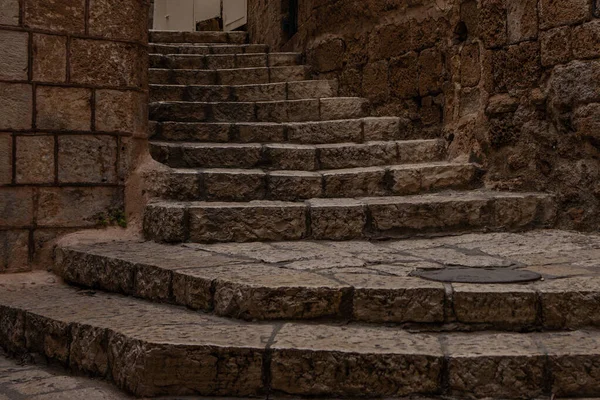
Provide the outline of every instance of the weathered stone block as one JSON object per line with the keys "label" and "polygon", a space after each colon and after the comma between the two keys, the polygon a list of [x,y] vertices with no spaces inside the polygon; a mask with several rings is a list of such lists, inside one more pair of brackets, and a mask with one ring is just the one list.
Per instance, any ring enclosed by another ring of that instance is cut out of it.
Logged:
{"label": "weathered stone block", "polygon": [[188,233],[187,218],[188,213],[186,207],[178,204],[167,207],[160,203],[146,205],[144,212],[144,234],[147,239],[163,242],[180,242],[185,241]]}
{"label": "weathered stone block", "polygon": [[28,76],[28,33],[22,32],[4,30],[0,30],[0,52],[3,56],[0,60],[0,79],[5,80],[27,80]]}
{"label": "weathered stone block", "polygon": [[[37,221],[39,226],[54,227],[91,227],[96,226],[101,218],[106,218],[109,211],[116,209],[122,209],[123,205],[122,194],[122,188],[104,187],[84,187],[80,188],[39,188],[39,195],[38,217]],[[73,205],[85,205],[84,207]]]}
{"label": "weathered stone block", "polygon": [[95,122],[96,130],[103,131],[120,132],[129,133],[138,136],[146,136],[146,126],[147,118],[146,99],[144,94],[133,91],[103,90],[98,90],[96,93],[96,118]]}
{"label": "weathered stone block", "polygon": [[33,189],[20,187],[22,188],[10,187],[12,188],[0,188],[0,202],[3,206],[3,211],[0,215],[0,226],[7,227],[16,227],[30,225],[33,220]]}
{"label": "weathered stone block", "polygon": [[24,1],[24,7],[23,24],[27,27],[51,31],[57,31],[77,34],[81,34],[85,32],[85,0],[43,1],[29,1]]}
{"label": "weathered stone block", "polygon": [[438,49],[426,49],[420,53],[418,62],[419,80],[419,93],[423,96],[432,93],[439,93],[444,79],[444,66],[442,54]]}
{"label": "weathered stone block", "polygon": [[112,136],[68,136],[59,136],[58,143],[58,178],[60,183],[117,183],[117,178],[116,164],[117,162],[117,138]]}
{"label": "weathered stone block", "polygon": [[569,109],[577,104],[583,104],[593,102],[598,102],[600,99],[600,67],[600,61],[592,60],[594,61],[572,61],[567,64],[555,67],[549,80],[549,100],[552,105],[561,109]]}
{"label": "weathered stone block", "polygon": [[345,48],[345,44],[343,40],[338,38],[333,38],[319,43],[314,47],[307,50],[307,59],[315,71],[320,72],[326,72],[341,69],[342,65]]}
{"label": "weathered stone block", "polygon": [[461,84],[464,86],[475,86],[479,83],[481,76],[481,66],[479,45],[476,43],[465,45],[461,51],[460,58],[460,64]]}
{"label": "weathered stone block", "polygon": [[308,199],[322,196],[322,176],[318,173],[299,171],[276,171],[268,174],[268,197],[276,200],[293,201],[300,199]]}
{"label": "weathered stone block", "polygon": [[137,22],[147,18],[148,12],[147,7],[147,2],[141,1],[102,0],[90,0],[89,7],[89,34],[95,36],[131,41],[137,41],[144,42],[147,38],[147,29],[146,24]]}
{"label": "weathered stone block", "polygon": [[304,170],[311,171],[316,169],[316,148],[308,146],[281,144],[271,144],[265,146],[265,156],[272,169],[295,170]]}
{"label": "weathered stone block", "polygon": [[416,53],[412,52],[390,60],[390,75],[391,93],[395,96],[401,98],[408,98],[418,96],[419,92],[418,63],[418,57]]}
{"label": "weathered stone block", "polygon": [[508,39],[509,43],[513,44],[522,41],[536,38],[538,33],[538,13],[537,0],[508,0],[507,5],[507,19]]}
{"label": "weathered stone block", "polygon": [[55,176],[55,161],[54,157],[55,145],[55,141],[53,136],[20,136],[16,138],[16,183],[22,184],[29,183],[53,183]]}
{"label": "weathered stone block", "polygon": [[19,0],[0,0],[0,24],[7,25],[12,25],[14,26],[19,25],[19,21],[20,7]]}
{"label": "weathered stone block", "polygon": [[43,129],[89,131],[91,128],[91,90],[82,88],[69,88],[46,86],[39,86],[36,91],[36,115],[37,127]]}
{"label": "weathered stone block", "polygon": [[591,17],[591,8],[588,0],[540,0],[539,6],[540,22],[540,29],[547,29],[563,25],[573,24],[585,21],[587,19]]}
{"label": "weathered stone block", "polygon": [[540,36],[541,52],[541,61],[543,66],[550,66],[570,61],[571,57],[571,46],[572,42],[571,37],[571,29],[569,26],[565,26],[542,32]]}
{"label": "weathered stone block", "polygon": [[313,239],[341,240],[357,238],[361,238],[366,222],[366,207],[359,202],[351,200],[315,200],[310,201],[311,229]]}
{"label": "weathered stone block", "polygon": [[387,60],[381,60],[366,65],[363,70],[362,89],[363,94],[372,102],[381,102],[387,100],[389,96],[389,66]]}
{"label": "weathered stone block", "polygon": [[33,34],[33,47],[32,51],[33,63],[33,80],[41,82],[65,82],[67,69],[67,38],[64,36],[37,34]]}
{"label": "weathered stone block", "polygon": [[340,197],[382,196],[386,194],[385,184],[384,179],[386,172],[384,168],[373,167],[369,168],[363,168],[348,170],[340,170],[323,172],[324,186],[324,195],[331,198]]}
{"label": "weathered stone block", "polygon": [[592,58],[600,56],[600,46],[598,45],[600,42],[600,21],[594,21],[573,28],[572,35],[573,40],[572,41],[573,55],[577,58]]}
{"label": "weathered stone block", "polygon": [[[10,272],[8,273],[27,271],[29,268],[28,264],[29,248],[29,231],[25,230],[0,230],[0,273]],[[0,315],[0,326],[4,323]],[[0,192],[0,204],[2,201],[2,192]],[[0,338],[2,338],[2,328],[0,328]]]}
{"label": "weathered stone block", "polygon": [[11,129],[20,130],[32,128],[32,86],[27,84],[0,83],[0,93],[3,93],[0,97],[0,115],[3,115],[0,119],[0,130],[7,130]]}
{"label": "weathered stone block", "polygon": [[84,372],[96,376],[105,377],[109,371],[108,356],[106,345],[108,338],[108,331],[104,329],[82,324],[74,324],[71,331],[71,335],[69,365],[73,370]]}
{"label": "weathered stone block", "polygon": [[147,70],[146,57],[142,48],[137,45],[106,41],[81,39],[72,39],[70,51],[70,67],[71,79],[73,83],[126,87],[141,87]]}
{"label": "weathered stone block", "polygon": [[398,56],[409,51],[413,48],[411,30],[409,22],[405,22],[398,25],[394,24],[389,24],[376,27],[371,34],[368,47],[370,60],[380,60]]}
{"label": "weathered stone block", "polygon": [[12,180],[13,169],[12,154],[13,139],[11,134],[7,133],[0,133],[0,185],[10,184]]}
{"label": "weathered stone block", "polygon": [[512,45],[504,49],[493,51],[492,60],[494,67],[493,75],[495,88],[498,92],[502,92],[533,87],[537,85],[541,75],[540,50],[540,45],[536,42],[524,42],[517,45]]}
{"label": "weathered stone block", "polygon": [[600,103],[592,103],[578,108],[575,112],[573,118],[573,122],[578,134],[588,138],[596,138],[600,137]]}
{"label": "weathered stone block", "polygon": [[576,329],[588,326],[597,326],[600,322],[600,279],[597,277],[569,277],[569,278],[550,280],[539,286],[539,293],[544,321],[544,328],[551,329]]}
{"label": "weathered stone block", "polygon": [[504,0],[490,0],[481,2],[480,10],[478,14],[478,22],[477,31],[481,37],[486,48],[498,47],[506,44],[508,38],[507,31],[507,12],[506,5]]}
{"label": "weathered stone block", "polygon": [[212,170],[203,172],[201,176],[203,189],[202,194],[207,198],[212,200],[231,201],[246,201],[263,199],[265,195],[265,173],[259,170],[228,170]]}

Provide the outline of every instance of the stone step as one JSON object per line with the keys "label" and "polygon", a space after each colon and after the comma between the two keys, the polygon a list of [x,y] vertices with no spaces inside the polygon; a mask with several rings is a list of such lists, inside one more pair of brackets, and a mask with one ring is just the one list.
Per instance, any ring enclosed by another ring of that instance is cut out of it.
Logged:
{"label": "stone step", "polygon": [[[440,238],[378,242],[356,241],[334,243],[321,241],[199,245],[162,245],[150,242],[76,238],[57,249],[55,272],[68,281],[87,288],[107,290],[155,301],[177,304],[227,317],[256,320],[335,318],[339,320],[383,324],[403,324],[422,331],[456,330],[471,331],[490,329],[526,331],[591,328],[599,326],[600,270],[588,262],[600,256],[600,235],[558,231],[534,231],[521,234],[477,234]],[[521,284],[490,284],[440,283],[409,276],[415,270],[459,267],[492,268],[543,273],[544,280]],[[572,267],[575,261],[591,267]]]}
{"label": "stone step", "polygon": [[362,119],[301,122],[287,123],[196,123],[174,122],[150,122],[150,136],[157,140],[168,141],[249,143],[253,142],[264,143],[268,142],[275,143],[286,142],[302,144],[326,144],[356,142],[417,139],[419,135],[412,127],[410,121],[396,117],[367,117]]}
{"label": "stone step", "polygon": [[223,69],[246,68],[268,67],[289,66],[300,65],[302,61],[302,55],[299,53],[257,53],[253,54],[230,54],[208,55],[200,55],[176,54],[172,55],[150,54],[149,59],[151,68],[182,69]]}
{"label": "stone step", "polygon": [[139,397],[198,395],[209,396],[274,396],[281,395],[348,397],[384,397],[438,394],[474,398],[519,399],[546,396],[600,396],[600,379],[596,371],[600,361],[600,334],[593,330],[551,333],[420,333],[394,328],[351,325],[287,323],[249,323],[232,321],[168,305],[153,304],[130,297],[67,287],[45,272],[0,276],[4,290],[0,291],[0,343],[10,351],[37,353],[78,373],[110,379],[119,387]]}
{"label": "stone step", "polygon": [[309,67],[302,65],[298,66],[271,67],[265,68],[245,68],[213,70],[181,69],[149,69],[149,84],[155,84],[196,85],[238,85],[261,84],[305,80],[309,79],[310,71]]}
{"label": "stone step", "polygon": [[460,233],[476,231],[513,231],[552,226],[556,215],[556,209],[552,197],[544,194],[483,191],[452,192],[400,197],[376,197],[353,199],[314,199],[304,202],[257,201],[240,203],[232,202],[190,202],[154,201],[146,207],[144,217],[144,232],[147,239],[162,242],[183,242],[188,241],[197,243],[271,241],[310,239],[325,240],[346,240],[358,238],[395,238],[419,235],[438,235],[442,233]]}
{"label": "stone step", "polygon": [[268,53],[270,48],[266,45],[254,44],[228,45],[216,44],[207,44],[203,45],[179,43],[165,43],[163,44],[149,43],[149,54],[197,54],[201,55],[216,54],[239,54],[262,53]]}
{"label": "stone step", "polygon": [[153,174],[145,177],[145,182],[152,182],[151,195],[159,198],[176,200],[239,201],[270,200],[293,201],[315,198],[345,198],[377,196],[397,196],[417,194],[449,189],[467,189],[479,186],[480,170],[473,164],[439,162],[441,163],[430,163],[329,170],[311,172],[299,171],[272,171],[257,169],[175,169]]}
{"label": "stone step", "polygon": [[245,32],[219,32],[201,31],[195,32],[169,31],[151,30],[149,33],[149,43],[200,43],[204,44],[208,43],[231,44],[244,44],[248,42],[248,34]]}
{"label": "stone step", "polygon": [[248,85],[235,85],[231,86],[221,85],[150,85],[150,101],[180,101],[213,102],[236,101],[240,102],[290,100],[334,97],[338,95],[338,85],[336,80],[307,80],[301,81]]}
{"label": "stone step", "polygon": [[162,102],[150,103],[149,108],[150,121],[211,122],[283,122],[316,121],[361,118],[368,115],[369,101],[362,98],[346,97],[334,97],[330,98],[255,102]]}
{"label": "stone step", "polygon": [[294,170],[311,171],[323,169],[335,169],[439,161],[443,160],[445,152],[444,142],[440,140],[413,140],[409,141],[388,141],[368,142],[360,144],[352,143],[305,145],[274,143],[270,144],[250,143],[193,143],[171,142],[150,142],[150,151],[155,160],[174,168],[260,168],[276,170]]}

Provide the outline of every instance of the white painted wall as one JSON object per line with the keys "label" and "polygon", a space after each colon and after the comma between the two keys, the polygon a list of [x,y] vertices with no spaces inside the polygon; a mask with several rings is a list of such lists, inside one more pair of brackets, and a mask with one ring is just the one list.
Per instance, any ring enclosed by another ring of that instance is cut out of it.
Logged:
{"label": "white painted wall", "polygon": [[[221,11],[221,0],[155,0],[154,19],[154,30],[162,30],[195,31],[196,22],[206,20],[220,15]],[[247,0],[223,0],[223,8],[224,30],[233,30],[247,23]]]}

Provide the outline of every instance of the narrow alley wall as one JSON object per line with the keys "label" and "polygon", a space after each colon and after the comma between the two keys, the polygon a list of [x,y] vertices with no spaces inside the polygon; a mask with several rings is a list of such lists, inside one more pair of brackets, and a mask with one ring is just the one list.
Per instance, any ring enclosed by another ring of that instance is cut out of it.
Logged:
{"label": "narrow alley wall", "polygon": [[36,265],[48,267],[52,245],[57,236],[78,229],[124,222],[124,187],[136,148],[145,146],[147,130],[147,0],[0,0],[0,273],[26,270]]}
{"label": "narrow alley wall", "polygon": [[448,141],[451,158],[469,159],[483,165],[488,171],[485,177],[486,186],[499,189],[548,191],[556,194],[560,207],[559,225],[564,228],[599,229],[600,222],[600,0],[308,0],[299,2],[298,32],[291,36],[283,30],[286,1],[249,0],[249,29],[252,42],[270,44],[274,49],[305,51],[316,78],[338,77],[343,95],[367,97],[373,103],[373,115],[394,115],[403,117],[407,137],[445,137]]}

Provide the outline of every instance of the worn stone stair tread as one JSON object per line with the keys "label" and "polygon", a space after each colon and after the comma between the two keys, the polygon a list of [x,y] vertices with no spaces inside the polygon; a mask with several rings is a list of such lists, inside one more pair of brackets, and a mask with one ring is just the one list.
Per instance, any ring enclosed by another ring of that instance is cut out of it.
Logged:
{"label": "worn stone stair tread", "polygon": [[285,123],[271,122],[174,122],[151,122],[150,127],[150,135],[156,140],[168,141],[209,142],[286,142],[304,144],[324,144],[331,143],[397,140],[420,139],[409,127],[407,122],[403,119],[398,117],[368,117],[359,119],[320,121],[312,121]]}
{"label": "worn stone stair tread", "polygon": [[269,53],[233,54],[210,54],[206,55],[190,54],[149,54],[150,68],[187,69],[222,69],[245,68],[288,66],[300,65],[302,58],[301,53],[281,52],[273,52]]}
{"label": "worn stone stair tread", "polygon": [[412,333],[401,329],[352,325],[284,323],[273,324],[236,322],[167,305],[154,304],[129,297],[68,287],[46,272],[0,276],[3,289],[0,293],[0,337],[8,350],[39,353],[78,372],[112,379],[121,388],[138,396],[179,395],[232,396],[254,396],[265,393],[316,396],[404,396],[422,394],[466,395],[478,398],[529,398],[553,394],[560,396],[600,396],[600,379],[595,371],[600,361],[600,333],[592,329],[569,332],[520,334],[487,332],[475,333]]}
{"label": "worn stone stair tread", "polygon": [[[355,241],[336,243],[325,241],[198,245],[164,245],[151,242],[103,240],[86,237],[75,237],[57,249],[55,272],[68,281],[84,287],[113,291],[151,300],[178,304],[228,317],[255,320],[335,318],[362,322],[407,324],[425,330],[478,330],[485,328],[514,330],[573,329],[600,325],[600,307],[596,300],[600,295],[600,272],[595,268],[570,267],[569,260],[577,260],[583,264],[600,256],[600,235],[548,230],[523,233],[475,234],[442,238],[379,242]],[[409,276],[416,268],[436,269],[456,266],[474,268],[495,268],[541,272],[546,280],[522,284],[443,284]],[[570,259],[565,259],[566,248]]]}
{"label": "worn stone stair tread", "polygon": [[304,80],[308,79],[310,68],[304,65],[297,66],[262,67],[254,68],[212,69],[181,69],[149,68],[149,83],[156,84],[186,84],[209,85],[229,85],[252,84],[269,83]]}
{"label": "worn stone stair tread", "polygon": [[218,143],[196,142],[171,142],[151,141],[150,150],[154,159],[171,167],[196,168],[252,168],[261,167],[274,170],[301,170],[310,171],[326,169],[337,169],[438,161],[443,160],[445,153],[444,141],[437,139],[389,141],[375,141],[360,143],[319,144],[315,145],[286,143]]}
{"label": "worn stone stair tread", "polygon": [[241,44],[237,45],[219,44],[208,44],[174,43],[149,43],[149,53],[158,54],[233,54],[269,53],[269,48],[267,45],[253,44]]}
{"label": "worn stone stair tread", "polygon": [[224,168],[177,168],[153,173],[145,180],[155,182],[148,190],[155,197],[178,200],[243,201],[268,199],[292,201],[323,197],[341,197],[405,195],[450,189],[475,188],[479,183],[480,170],[474,164],[447,162],[425,162],[417,164],[391,165],[310,171],[290,170],[246,169]]}
{"label": "worn stone stair tread", "polygon": [[149,104],[149,118],[154,121],[210,122],[287,122],[335,120],[367,117],[369,105],[367,99],[352,97],[326,97],[315,99],[283,100],[271,101],[239,102],[203,102],[181,101],[165,101],[153,102]]}
{"label": "worn stone stair tread", "polygon": [[248,40],[248,36],[247,32],[228,32],[202,31],[194,32],[172,31],[150,30],[149,33],[149,43],[215,43],[238,44],[245,44]]}
{"label": "worn stone stair tread", "polygon": [[144,231],[146,238],[162,242],[243,242],[311,239],[332,240],[346,240],[360,238],[388,238],[479,231],[514,231],[551,226],[556,216],[556,208],[552,196],[540,193],[520,193],[473,190],[469,191],[446,191],[437,193],[405,196],[374,197],[354,199],[335,198],[329,199],[312,199],[305,202],[258,201],[242,202],[191,202],[155,201],[146,206],[144,217]]}
{"label": "worn stone stair tread", "polygon": [[253,101],[294,100],[316,98],[329,98],[338,95],[338,85],[336,80],[306,80],[297,81],[244,85],[164,85],[150,84],[150,101],[190,101],[211,102],[238,101],[242,102]]}

